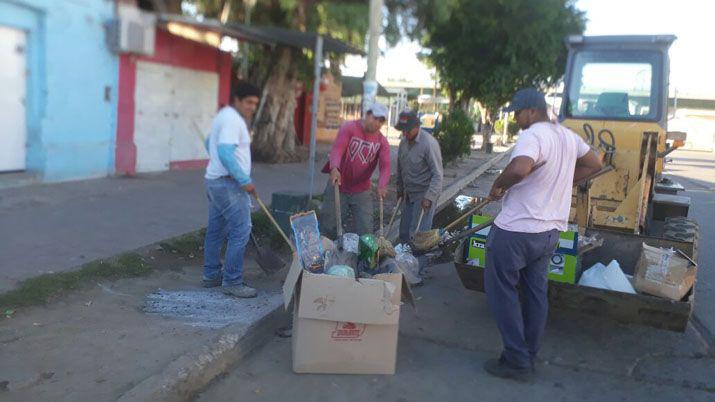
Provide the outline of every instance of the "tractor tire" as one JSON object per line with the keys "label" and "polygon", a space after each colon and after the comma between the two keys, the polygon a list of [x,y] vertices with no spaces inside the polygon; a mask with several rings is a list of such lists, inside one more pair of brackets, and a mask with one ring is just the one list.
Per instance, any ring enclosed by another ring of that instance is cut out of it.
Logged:
{"label": "tractor tire", "polygon": [[663,238],[684,242],[693,242],[693,259],[697,261],[697,250],[699,238],[699,225],[695,220],[685,217],[674,217],[666,219],[663,231]]}

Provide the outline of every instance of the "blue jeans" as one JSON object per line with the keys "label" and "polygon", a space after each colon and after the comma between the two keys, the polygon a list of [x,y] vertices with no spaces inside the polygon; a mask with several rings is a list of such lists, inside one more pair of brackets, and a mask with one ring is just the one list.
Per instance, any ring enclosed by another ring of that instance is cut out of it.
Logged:
{"label": "blue jeans", "polygon": [[[400,224],[399,237],[401,243],[409,243],[413,235],[419,231],[427,231],[432,229],[434,215],[436,208],[436,203],[433,203],[429,210],[425,210],[424,215],[419,228],[417,228],[417,224],[420,214],[423,209],[421,205],[423,197],[420,196],[414,197],[405,197],[402,207],[402,212]],[[419,265],[419,273],[422,275],[429,262],[427,256],[422,255],[417,258]]]}
{"label": "blue jeans", "polygon": [[408,243],[413,235],[418,231],[426,231],[432,229],[433,219],[436,207],[436,203],[432,203],[431,209],[425,211],[423,218],[420,224],[420,228],[416,228],[422,208],[421,204],[423,197],[406,197],[403,203],[399,234],[400,242],[404,243]]}
{"label": "blue jeans", "polygon": [[[227,178],[205,180],[209,205],[209,213],[208,224],[204,246],[204,266],[203,279],[207,281],[214,281],[221,278],[223,286],[242,284],[243,260],[246,247],[250,234],[252,226],[251,220],[250,197],[235,180]],[[225,257],[225,261],[222,274],[221,255],[221,250],[227,238],[228,242]]]}
{"label": "blue jeans", "polygon": [[539,233],[526,233],[506,231],[493,224],[486,243],[487,253],[486,258],[485,287],[488,303],[501,334],[504,347],[502,357],[510,366],[522,368],[532,367],[540,347],[548,315],[548,300],[547,295],[548,285],[547,272],[550,259],[559,238],[559,232],[555,230]]}

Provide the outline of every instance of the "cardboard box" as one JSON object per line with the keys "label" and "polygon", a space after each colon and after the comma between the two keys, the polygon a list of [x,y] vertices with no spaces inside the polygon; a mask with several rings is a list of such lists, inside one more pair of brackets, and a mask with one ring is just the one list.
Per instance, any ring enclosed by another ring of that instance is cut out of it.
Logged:
{"label": "cardboard box", "polygon": [[[554,253],[551,257],[548,274],[548,279],[553,281],[574,284],[578,267],[578,233],[575,231],[566,231],[560,233],[559,243]],[[465,248],[465,261],[470,265],[480,268],[485,268],[486,260],[486,240],[490,230],[490,226],[476,233],[468,239],[468,247]],[[473,215],[469,223],[470,228],[483,223],[492,218],[490,216],[482,215]]]}
{"label": "cardboard box", "polygon": [[395,374],[400,308],[402,299],[414,305],[411,293],[401,274],[383,274],[371,279],[358,280],[322,274],[314,274],[303,270],[298,258],[294,258],[283,288],[284,304],[287,309],[293,302],[293,328],[292,339],[293,371],[298,373],[369,374]]}
{"label": "cardboard box", "polygon": [[697,272],[697,264],[680,250],[671,250],[653,247],[643,243],[640,257],[637,264],[634,279],[634,287],[637,291],[678,301],[682,299],[690,290],[694,284]]}

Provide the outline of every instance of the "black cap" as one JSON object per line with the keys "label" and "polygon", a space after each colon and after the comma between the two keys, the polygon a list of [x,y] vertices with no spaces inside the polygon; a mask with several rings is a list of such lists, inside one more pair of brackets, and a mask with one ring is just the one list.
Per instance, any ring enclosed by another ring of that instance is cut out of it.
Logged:
{"label": "black cap", "polygon": [[524,88],[519,90],[514,94],[509,106],[504,109],[505,112],[512,112],[520,110],[533,108],[535,109],[546,110],[547,106],[544,94],[539,91],[535,88]]}
{"label": "black cap", "polygon": [[397,123],[395,126],[396,129],[402,131],[409,131],[416,127],[420,125],[420,121],[416,113],[416,112],[409,110],[405,110],[399,114],[399,118]]}

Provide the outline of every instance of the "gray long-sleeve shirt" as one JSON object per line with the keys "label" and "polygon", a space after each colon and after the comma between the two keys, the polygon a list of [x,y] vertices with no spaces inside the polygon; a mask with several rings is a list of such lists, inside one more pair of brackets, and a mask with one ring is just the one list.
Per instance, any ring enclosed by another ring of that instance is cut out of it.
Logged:
{"label": "gray long-sleeve shirt", "polygon": [[441,151],[437,140],[429,133],[421,129],[414,142],[410,142],[403,137],[398,149],[397,184],[398,195],[406,193],[410,200],[417,201],[427,197],[433,204],[437,202],[442,191],[443,172]]}

